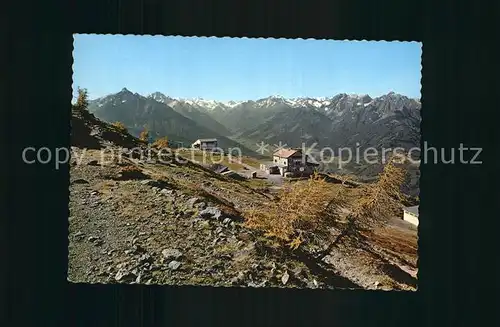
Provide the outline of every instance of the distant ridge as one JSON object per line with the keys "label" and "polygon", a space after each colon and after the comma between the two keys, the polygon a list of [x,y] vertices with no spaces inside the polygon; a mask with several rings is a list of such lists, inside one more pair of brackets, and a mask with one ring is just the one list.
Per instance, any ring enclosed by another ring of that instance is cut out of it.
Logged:
{"label": "distant ridge", "polygon": [[195,99],[177,99],[156,91],[144,97],[123,87],[120,92],[91,101],[90,109],[98,117],[107,121],[121,120],[135,136],[146,126],[160,135],[168,135],[188,143],[200,138],[213,137],[220,138],[223,146],[235,145],[255,151],[259,142],[265,142],[272,145],[281,142],[294,147],[299,147],[303,144],[316,144],[320,147],[355,147],[359,144],[361,148],[372,147],[394,147],[411,148],[420,145],[420,101],[394,92],[373,98],[369,95],[340,93],[332,97],[313,98],[307,97],[288,99],[278,95],[272,95],[266,98],[237,102],[218,102],[213,100]]}

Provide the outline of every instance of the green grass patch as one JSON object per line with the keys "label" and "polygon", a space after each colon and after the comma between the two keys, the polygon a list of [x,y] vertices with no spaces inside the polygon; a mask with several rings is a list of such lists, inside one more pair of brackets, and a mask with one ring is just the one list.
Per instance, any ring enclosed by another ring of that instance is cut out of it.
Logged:
{"label": "green grass patch", "polygon": [[239,247],[235,244],[237,243],[223,243],[215,248],[215,252],[218,254],[232,254],[236,252],[238,248]]}
{"label": "green grass patch", "polygon": [[189,160],[193,161],[198,164],[210,165],[211,164],[220,164],[226,166],[232,170],[242,170],[243,166],[237,162],[234,161],[230,162],[228,157],[218,153],[207,152],[196,150],[181,150],[179,153],[180,155]]}
{"label": "green grass patch", "polygon": [[242,183],[252,188],[266,188],[271,186],[273,185],[266,180],[262,179],[248,179],[242,182]]}
{"label": "green grass patch", "polygon": [[241,161],[245,164],[253,167],[257,169],[260,169],[260,166],[261,162],[254,158],[250,157],[247,157],[245,156],[241,158]]}

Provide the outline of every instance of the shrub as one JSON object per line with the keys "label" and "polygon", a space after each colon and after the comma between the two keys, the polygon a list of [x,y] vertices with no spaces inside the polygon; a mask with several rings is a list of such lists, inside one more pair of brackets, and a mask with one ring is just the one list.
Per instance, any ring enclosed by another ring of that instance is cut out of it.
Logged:
{"label": "shrub", "polygon": [[[309,243],[319,239],[330,239],[330,227],[344,226],[339,237],[333,242],[331,242],[324,254],[344,236],[356,234],[360,230],[383,222],[388,218],[400,213],[403,196],[400,190],[405,177],[405,170],[398,166],[392,158],[379,175],[379,179],[374,183],[362,185],[356,193],[355,199],[347,200],[347,190],[344,184],[350,183],[350,178],[345,175],[341,185],[329,183],[316,172],[307,182],[298,182],[285,185],[276,201],[259,208],[255,208],[244,212],[245,226],[264,231],[265,236],[274,238],[283,243],[295,249],[305,242]],[[338,217],[338,210],[344,206],[350,209],[347,219],[347,224],[339,224]]]}
{"label": "shrub", "polygon": [[145,142],[148,142],[149,138],[149,131],[146,129],[142,131],[139,136],[139,139]]}
{"label": "shrub", "polygon": [[168,138],[167,137],[163,137],[163,138],[158,139],[154,142],[152,146],[156,148],[169,148]]}
{"label": "shrub", "polygon": [[114,125],[113,126],[121,132],[123,133],[127,133],[128,132],[126,126],[121,122],[116,122],[112,124]]}
{"label": "shrub", "polygon": [[282,189],[277,201],[270,203],[264,207],[249,210],[244,213],[246,227],[255,228],[264,231],[265,236],[273,237],[280,241],[286,243],[294,250],[306,241],[311,242],[316,238],[326,235],[328,228],[334,224],[336,209],[340,208],[343,202],[339,187],[327,182],[316,173],[307,181],[294,183],[286,186]]}
{"label": "shrub", "polygon": [[78,95],[76,103],[74,107],[79,110],[87,110],[88,108],[89,103],[88,98],[88,93],[87,89],[78,87]]}
{"label": "shrub", "polygon": [[406,172],[401,166],[396,163],[397,157],[392,157],[384,167],[377,181],[363,186],[361,195],[354,203],[351,211],[350,218],[356,220],[359,226],[370,226],[374,224],[378,224],[395,215],[400,214],[401,209],[404,198],[401,188],[405,180]]}
{"label": "shrub", "polygon": [[[332,248],[338,244],[343,237],[350,236],[357,239],[361,231],[369,229],[386,221],[389,218],[401,214],[401,210],[403,195],[400,190],[405,178],[406,171],[397,165],[393,158],[386,164],[375,183],[365,184],[355,190],[359,190],[349,206],[350,212],[347,217],[347,223],[343,225],[339,234],[334,241],[330,243],[326,249],[320,252],[320,258],[328,255]],[[350,181],[346,178],[345,182]]]}

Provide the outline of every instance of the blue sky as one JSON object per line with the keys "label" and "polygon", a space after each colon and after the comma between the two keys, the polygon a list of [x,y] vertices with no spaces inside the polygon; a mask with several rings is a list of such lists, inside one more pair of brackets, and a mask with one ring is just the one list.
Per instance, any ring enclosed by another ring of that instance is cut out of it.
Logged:
{"label": "blue sky", "polygon": [[411,42],[339,41],[327,40],[222,38],[115,35],[74,35],[73,90],[78,86],[87,88],[91,99],[118,92],[124,87],[144,95],[157,91],[172,97],[213,99],[222,101],[258,99],[273,95],[281,95],[285,97],[329,97],[343,92],[378,96],[392,91],[416,98],[420,98],[421,58],[421,43]]}

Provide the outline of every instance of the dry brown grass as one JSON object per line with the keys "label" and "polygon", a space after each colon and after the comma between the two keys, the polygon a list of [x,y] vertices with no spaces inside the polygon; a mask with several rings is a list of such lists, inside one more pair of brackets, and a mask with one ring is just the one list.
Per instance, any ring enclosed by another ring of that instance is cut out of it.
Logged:
{"label": "dry brown grass", "polygon": [[152,145],[152,147],[160,149],[169,148],[168,138],[167,137],[163,137],[156,140],[155,141]]}
{"label": "dry brown grass", "polygon": [[383,228],[377,229],[366,235],[372,245],[391,253],[396,257],[401,258],[410,263],[413,267],[417,267],[418,247],[417,238],[416,234],[408,231],[393,227],[387,227]]}
{"label": "dry brown grass", "polygon": [[355,175],[346,173],[344,174],[335,173],[331,173],[327,175],[338,180],[340,180],[343,184],[347,184],[345,183],[355,181],[357,180],[357,177]]}
{"label": "dry brown grass", "polygon": [[128,131],[125,125],[121,122],[117,121],[112,124],[117,130],[123,133],[127,133]]}
{"label": "dry brown grass", "polygon": [[261,163],[257,159],[250,157],[244,156],[241,158],[241,162],[255,168],[260,169],[260,165]]}
{"label": "dry brown grass", "polygon": [[147,177],[142,171],[141,169],[136,166],[132,165],[128,165],[120,169],[120,175],[121,179],[142,179],[146,177]]}
{"label": "dry brown grass", "polygon": [[395,162],[396,157],[392,157],[384,167],[383,171],[379,175],[378,180],[374,183],[362,185],[360,195],[351,208],[351,218],[356,220],[360,226],[368,227],[382,223],[391,217],[400,213],[404,197],[401,191],[401,187],[405,181],[406,171]]}
{"label": "dry brown grass", "polygon": [[336,210],[340,208],[343,203],[341,189],[337,186],[327,182],[322,178],[315,174],[307,181],[294,183],[286,186],[282,189],[278,197],[277,201],[270,203],[264,207],[256,208],[244,212],[244,216],[246,220],[245,224],[249,227],[264,231],[266,236],[273,237],[288,244],[292,249],[296,248],[306,241],[311,241],[316,237],[321,237],[334,222]]}
{"label": "dry brown grass", "polygon": [[239,162],[239,158],[232,158],[219,153],[212,152],[199,150],[190,149],[188,150],[177,151],[188,159],[198,164],[209,165],[216,164],[220,164],[225,166],[234,171],[242,170],[243,166]]}
{"label": "dry brown grass", "polygon": [[116,182],[107,180],[97,184],[97,188],[101,193],[106,194],[112,193],[113,190],[116,186]]}
{"label": "dry brown grass", "polygon": [[242,184],[247,186],[256,191],[261,192],[267,193],[269,190],[270,186],[273,186],[267,180],[261,179],[249,179],[242,181]]}
{"label": "dry brown grass", "polygon": [[[391,159],[380,174],[377,182],[363,185],[354,189],[348,188],[345,184],[350,180],[349,176],[343,176],[341,185],[329,183],[318,174],[314,174],[308,181],[291,183],[284,186],[276,201],[259,208],[244,211],[245,223],[248,227],[264,231],[266,236],[274,238],[287,244],[292,248],[296,248],[305,242],[310,242],[320,238],[328,237],[330,228],[342,226],[340,236],[332,243],[332,247],[344,236],[358,234],[359,231],[369,229],[381,224],[394,215],[400,213],[401,207],[402,194],[400,190],[405,178],[405,170],[399,166]],[[347,223],[340,223],[342,215],[338,211],[342,208],[348,208]]]}
{"label": "dry brown grass", "polygon": [[224,156],[222,160],[222,164],[226,166],[230,169],[234,171],[238,170],[242,170],[244,166],[242,165],[241,164],[238,158],[233,158],[226,156]]}

